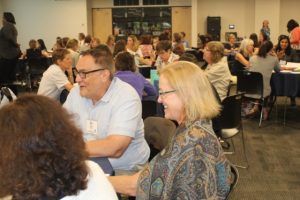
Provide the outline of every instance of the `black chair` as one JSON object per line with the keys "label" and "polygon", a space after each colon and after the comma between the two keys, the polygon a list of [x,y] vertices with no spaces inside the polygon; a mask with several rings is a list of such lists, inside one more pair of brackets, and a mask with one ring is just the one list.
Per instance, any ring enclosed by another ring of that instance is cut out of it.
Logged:
{"label": "black chair", "polygon": [[199,62],[203,61],[203,53],[201,51],[193,49],[189,49],[191,50],[186,50],[185,53],[189,53],[195,56],[198,61]]}
{"label": "black chair", "polygon": [[152,116],[156,116],[157,114],[157,102],[153,100],[142,100],[142,118],[145,119],[148,117]]}
{"label": "black chair", "polygon": [[[244,71],[238,71],[237,74],[237,93],[244,93],[247,98],[259,100],[259,102],[252,102],[255,104],[259,104],[261,107],[260,116],[259,127],[261,126],[263,114],[264,98],[263,90],[264,90],[263,80],[263,76],[262,74],[258,72]],[[253,96],[255,95],[256,97]]]}
{"label": "black chair", "polygon": [[152,78],[150,77],[151,73],[150,73],[152,69],[156,69],[156,67],[149,66],[147,67],[140,67],[138,68],[139,72],[140,73],[146,78]]}
{"label": "black chair", "polygon": [[229,69],[232,74],[233,75],[235,75],[231,72],[233,72],[235,63],[237,61],[233,60],[229,60],[231,61],[228,61],[228,65]]}
{"label": "black chair", "polygon": [[175,132],[176,126],[174,122],[170,120],[160,117],[147,117],[144,121],[145,138],[150,148],[150,156],[149,161],[166,146]]}
{"label": "black chair", "polygon": [[35,89],[33,88],[37,89],[41,80],[43,74],[46,70],[47,69],[46,58],[36,58],[32,59],[28,59],[27,62],[26,71],[27,77],[27,81],[26,81],[30,90]]}
{"label": "black chair", "polygon": [[66,101],[68,94],[69,96],[69,91],[66,89],[62,90],[62,91],[60,95],[60,103],[63,104],[64,104],[65,100]]}
{"label": "black chair", "polygon": [[229,200],[231,195],[233,192],[238,182],[239,177],[239,173],[237,168],[235,166],[231,165],[230,168],[231,166],[232,181],[230,186],[230,190],[226,197],[226,200]]}
{"label": "black chair", "polygon": [[237,135],[241,132],[241,140],[243,148],[244,159],[246,163],[246,166],[238,165],[235,166],[242,168],[248,168],[249,165],[248,162],[246,154],[245,141],[243,130],[241,114],[241,106],[243,95],[244,94],[236,94],[238,95],[229,96],[224,99],[221,104],[222,104],[222,110],[219,118],[221,127],[221,138],[224,140],[231,139],[232,144],[233,148],[233,152],[227,152],[230,153],[235,153],[235,147],[232,138]]}

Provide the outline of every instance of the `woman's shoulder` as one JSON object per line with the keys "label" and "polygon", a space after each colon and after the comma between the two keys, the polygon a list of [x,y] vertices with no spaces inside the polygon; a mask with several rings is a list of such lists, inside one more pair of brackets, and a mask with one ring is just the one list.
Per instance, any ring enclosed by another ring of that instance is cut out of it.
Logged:
{"label": "woman's shoulder", "polygon": [[208,137],[215,136],[213,131],[211,121],[209,120],[198,120],[194,122],[189,126],[188,125],[187,131],[189,134],[189,136],[191,136],[195,138],[203,139],[204,137]]}
{"label": "woman's shoulder", "polygon": [[117,200],[117,197],[115,192],[112,186],[108,180],[102,169],[101,169],[99,165],[92,161],[86,161],[86,165],[88,169],[88,181],[87,188],[84,190],[80,191],[78,195],[70,196],[64,198],[61,200],[81,200],[88,199],[92,200],[101,199],[108,199]]}

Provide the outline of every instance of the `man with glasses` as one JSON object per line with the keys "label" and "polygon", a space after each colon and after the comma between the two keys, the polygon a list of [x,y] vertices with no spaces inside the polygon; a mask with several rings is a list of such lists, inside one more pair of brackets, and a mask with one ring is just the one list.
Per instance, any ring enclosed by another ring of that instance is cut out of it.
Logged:
{"label": "man with glasses", "polygon": [[100,45],[95,49],[89,50],[82,53],[74,71],[78,85],[72,89],[64,105],[65,108],[74,114],[75,120],[84,133],[84,138],[86,142],[86,149],[91,157],[108,157],[117,175],[118,174],[130,171],[134,172],[138,170],[140,166],[144,165],[147,161],[149,157],[150,151],[144,137],[144,128],[141,116],[141,101],[136,91],[128,84],[113,76],[113,61],[112,54],[106,45]]}

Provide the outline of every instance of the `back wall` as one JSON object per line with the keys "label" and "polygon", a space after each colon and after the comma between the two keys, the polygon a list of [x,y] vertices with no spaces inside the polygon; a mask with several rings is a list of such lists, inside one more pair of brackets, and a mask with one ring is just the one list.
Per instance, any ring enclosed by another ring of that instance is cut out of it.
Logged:
{"label": "back wall", "polygon": [[87,33],[87,17],[86,0],[14,0],[2,0],[3,11],[8,11],[14,14],[16,21],[16,25],[18,32],[18,41],[21,45],[22,52],[30,46],[28,44],[30,39],[43,39],[45,42],[48,49],[51,49],[55,42],[57,36],[64,37],[77,38],[79,32]]}

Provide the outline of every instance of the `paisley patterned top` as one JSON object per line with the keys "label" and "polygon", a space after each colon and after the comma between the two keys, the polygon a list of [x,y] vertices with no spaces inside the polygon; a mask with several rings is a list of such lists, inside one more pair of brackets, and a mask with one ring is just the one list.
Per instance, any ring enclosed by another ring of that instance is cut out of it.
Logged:
{"label": "paisley patterned top", "polygon": [[231,177],[229,161],[225,157],[221,146],[211,127],[211,122],[207,120],[199,120],[190,125],[177,128],[176,132],[169,144],[156,156],[142,172],[139,178],[136,200],[164,200],[183,199],[187,200],[204,199],[225,199],[230,189],[230,181]]}

